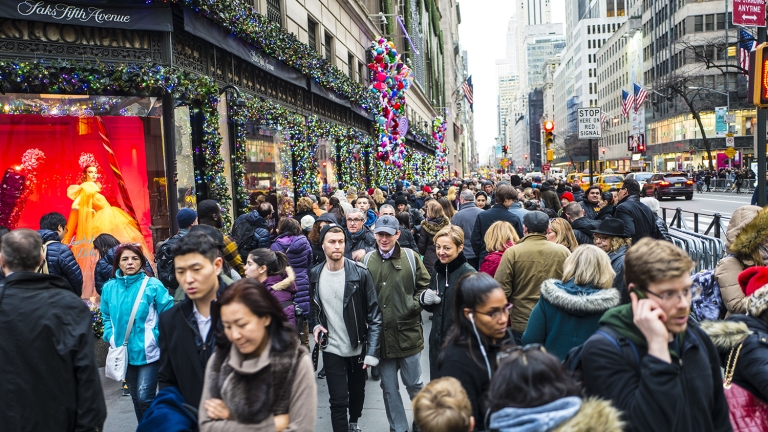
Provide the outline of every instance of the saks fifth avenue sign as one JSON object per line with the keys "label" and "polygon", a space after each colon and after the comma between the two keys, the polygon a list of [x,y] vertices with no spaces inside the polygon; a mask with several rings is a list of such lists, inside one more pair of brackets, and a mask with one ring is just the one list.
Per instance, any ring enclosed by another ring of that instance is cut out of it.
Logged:
{"label": "saks fifth avenue sign", "polygon": [[53,2],[42,0],[28,0],[24,1],[2,0],[0,4],[0,17],[21,20],[99,27],[139,30],[172,31],[171,10],[168,4],[122,5],[115,6],[78,2]]}
{"label": "saks fifth avenue sign", "polygon": [[51,17],[56,20],[69,21],[79,21],[83,23],[90,21],[98,23],[128,23],[132,20],[130,15],[104,12],[104,9],[93,7],[80,7],[63,3],[52,4],[42,1],[32,2],[26,1],[18,4],[17,9],[19,14],[33,20],[40,15]]}

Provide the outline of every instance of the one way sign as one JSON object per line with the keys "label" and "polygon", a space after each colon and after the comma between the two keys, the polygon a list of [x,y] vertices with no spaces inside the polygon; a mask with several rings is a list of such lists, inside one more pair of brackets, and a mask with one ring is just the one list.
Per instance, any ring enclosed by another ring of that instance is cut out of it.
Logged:
{"label": "one way sign", "polygon": [[733,25],[749,26],[766,27],[766,0],[733,0]]}

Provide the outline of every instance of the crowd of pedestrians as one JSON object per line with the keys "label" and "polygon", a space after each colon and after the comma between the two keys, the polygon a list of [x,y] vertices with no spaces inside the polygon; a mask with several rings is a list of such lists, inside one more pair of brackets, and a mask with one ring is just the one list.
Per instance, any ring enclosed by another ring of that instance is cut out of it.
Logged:
{"label": "crowd of pedestrians", "polygon": [[[656,201],[639,198],[639,183],[626,179],[614,194],[554,179],[512,177],[458,180],[419,185],[400,181],[366,191],[336,190],[325,182],[322,196],[302,196],[293,208],[254,199],[250,210],[226,230],[219,204],[209,199],[177,212],[179,232],[157,245],[153,263],[137,244],[122,244],[107,234],[94,240],[104,342],[127,350],[126,383],[140,431],[175,430],[228,431],[314,431],[318,417],[317,378],[327,381],[331,427],[334,432],[364,431],[366,380],[379,380],[389,429],[393,431],[739,431],[733,412],[749,413],[723,384],[723,378],[760,401],[768,398],[768,266],[768,210],[747,206],[735,212],[727,231],[728,254],[712,273],[728,313],[727,319],[699,324],[690,310],[703,289],[692,281],[693,261],[669,239]],[[79,298],[84,276],[61,239],[66,235],[65,218],[54,213],[42,217],[39,230],[0,230],[0,339],[0,368],[7,377],[0,386],[0,423],[12,430],[102,430],[106,412],[92,338],[92,314]],[[430,320],[428,370],[421,370],[425,346],[424,320]],[[402,401],[400,381],[411,401]]]}

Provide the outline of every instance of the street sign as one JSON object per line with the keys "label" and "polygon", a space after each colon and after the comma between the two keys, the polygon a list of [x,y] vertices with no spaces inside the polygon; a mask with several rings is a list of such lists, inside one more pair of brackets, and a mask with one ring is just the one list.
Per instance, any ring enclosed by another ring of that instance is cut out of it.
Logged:
{"label": "street sign", "polygon": [[545,171],[550,171],[551,167],[551,165],[549,164],[545,164],[542,166],[542,170]]}
{"label": "street sign", "polygon": [[729,148],[733,146],[735,144],[735,140],[734,137],[730,136],[732,137],[726,137],[726,145],[730,147]]}
{"label": "street sign", "polygon": [[725,122],[725,123],[729,124],[737,122],[736,121],[736,115],[734,114],[727,114],[724,116]]}
{"label": "street sign", "polygon": [[732,159],[737,153],[737,151],[732,147],[730,147],[726,149],[724,153],[730,158]]}
{"label": "street sign", "polygon": [[749,26],[766,27],[766,4],[765,0],[733,0],[733,25]]}
{"label": "street sign", "polygon": [[594,108],[581,108],[577,109],[578,113],[578,139],[588,139],[601,138],[601,108],[598,107]]}

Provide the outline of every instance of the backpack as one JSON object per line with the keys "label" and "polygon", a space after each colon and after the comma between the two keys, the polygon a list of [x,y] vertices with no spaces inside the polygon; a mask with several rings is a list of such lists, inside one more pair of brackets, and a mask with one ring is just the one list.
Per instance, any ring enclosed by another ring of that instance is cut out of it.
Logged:
{"label": "backpack", "polygon": [[177,234],[168,239],[160,245],[155,256],[155,260],[157,268],[157,276],[172,295],[178,287],[179,285],[175,275],[174,257],[171,251],[173,247],[181,237],[179,234]]}
{"label": "backpack", "polygon": [[585,345],[593,338],[600,336],[609,340],[622,353],[627,364],[635,363],[639,374],[641,364],[641,360],[635,344],[630,340],[611,327],[607,326],[602,326],[595,334],[584,343],[571,349],[568,353],[563,363],[567,371],[574,380],[580,384],[583,382],[582,362],[581,359]]}
{"label": "backpack", "polygon": [[236,223],[233,228],[231,233],[237,245],[238,251],[244,262],[245,261],[249,252],[251,251],[251,246],[256,228],[254,225],[250,224],[247,220],[243,219],[240,223]]}
{"label": "backpack", "polygon": [[[408,248],[401,248],[401,250],[405,252],[412,271],[412,273],[414,288],[416,287],[416,265],[413,251]],[[363,261],[363,265],[367,268],[367,265],[372,255],[375,251],[371,251],[366,254]]]}
{"label": "backpack", "polygon": [[49,274],[49,270],[47,260],[47,246],[50,244],[55,242],[53,239],[52,241],[48,241],[44,243],[41,249],[43,258],[43,260],[40,266],[37,271],[37,273],[45,274]]}
{"label": "backpack", "polygon": [[[715,277],[715,269],[711,270],[704,270],[692,276],[693,285],[698,285],[701,289],[701,294],[699,298],[692,300],[691,305],[691,313],[699,322],[705,320],[717,320],[725,318],[727,311],[722,300],[720,287]],[[728,254],[723,258],[736,256],[732,254]],[[740,261],[742,268],[747,268],[741,260]]]}

